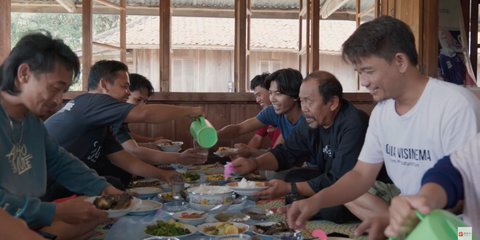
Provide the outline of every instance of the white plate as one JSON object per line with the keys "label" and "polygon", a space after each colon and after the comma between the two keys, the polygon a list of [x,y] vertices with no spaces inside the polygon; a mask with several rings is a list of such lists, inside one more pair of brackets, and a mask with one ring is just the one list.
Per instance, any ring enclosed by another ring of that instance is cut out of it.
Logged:
{"label": "white plate", "polygon": [[[213,223],[205,223],[197,226],[199,232],[205,235],[210,237],[225,236],[232,235],[236,235],[236,234],[218,235],[211,235],[204,232],[204,228],[208,227],[215,226],[222,224],[225,224],[225,222],[215,222]],[[234,225],[238,228],[240,229],[241,228],[245,230],[241,232],[238,234],[242,233],[246,233],[249,229],[249,225],[241,223],[233,222],[228,222]]]}
{"label": "white plate", "polygon": [[186,210],[184,211],[176,212],[172,217],[177,220],[184,223],[193,225],[197,225],[202,223],[205,222],[206,218],[208,217],[208,213],[203,214],[201,217],[197,218],[183,218],[181,217],[183,213],[198,213],[200,214],[205,212],[201,211],[191,210]]}
{"label": "white plate", "polygon": [[277,223],[275,222],[260,222],[262,223],[252,224],[252,227],[251,232],[252,232],[256,235],[267,238],[276,238],[275,235],[268,235],[259,233],[254,230],[256,230],[255,225],[266,226],[266,227],[275,225]]}
{"label": "white plate", "polygon": [[220,157],[224,157],[233,155],[237,153],[238,149],[229,147],[219,147],[216,152],[212,153]]}
{"label": "white plate", "polygon": [[142,199],[147,199],[155,196],[159,193],[163,191],[162,190],[160,187],[136,187],[134,188],[130,188],[126,190],[127,192],[131,193],[136,196]]}
{"label": "white plate", "polygon": [[261,186],[258,184],[265,184],[265,182],[256,182],[257,186],[252,188],[246,188],[238,187],[238,182],[231,182],[226,185],[229,187],[229,188],[238,194],[244,196],[252,196],[256,193],[266,189],[269,187],[265,186]]}
{"label": "white plate", "polygon": [[[134,209],[141,205],[142,200],[135,197],[133,197],[131,201],[129,206],[127,208],[116,210],[102,210],[108,213],[108,218],[117,218],[125,215],[130,212]],[[85,201],[89,202],[93,204],[94,200],[100,196],[93,196],[85,199]]]}
{"label": "white plate", "polygon": [[163,205],[160,203],[156,201],[150,200],[142,200],[141,204],[134,209],[128,213],[128,215],[141,216],[150,214],[154,213],[159,209],[161,209]]}
{"label": "white plate", "polygon": [[[189,234],[173,236],[156,236],[148,234],[144,231],[145,234],[150,237],[171,237],[182,238],[193,235],[194,234],[199,230],[194,226],[186,224],[180,223],[181,224],[182,224],[184,228],[187,228],[190,232]],[[156,223],[157,222],[153,223],[156,224]],[[149,224],[152,225],[154,224]],[[146,227],[145,228],[146,230]]]}

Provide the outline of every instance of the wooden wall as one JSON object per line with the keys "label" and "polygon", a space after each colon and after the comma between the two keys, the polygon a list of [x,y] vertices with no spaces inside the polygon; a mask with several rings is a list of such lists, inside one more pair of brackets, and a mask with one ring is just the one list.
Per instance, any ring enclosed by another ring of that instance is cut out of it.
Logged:
{"label": "wooden wall", "polygon": [[[208,120],[218,129],[232,123],[237,123],[249,118],[254,117],[260,110],[254,99],[253,94],[249,93],[155,93],[150,100],[150,104],[160,103],[187,106],[203,106]],[[148,136],[162,136],[174,140],[184,141],[186,147],[192,147],[192,139],[189,133],[190,119],[186,118],[159,124],[130,124],[130,130]],[[371,97],[368,93],[346,93],[345,98],[353,102],[359,108],[369,113],[373,110],[373,105]],[[247,142],[254,133],[252,133],[237,137],[236,139],[230,140],[219,139],[219,146],[231,146],[237,142]],[[79,92],[70,92],[65,95],[66,101],[82,93]]]}

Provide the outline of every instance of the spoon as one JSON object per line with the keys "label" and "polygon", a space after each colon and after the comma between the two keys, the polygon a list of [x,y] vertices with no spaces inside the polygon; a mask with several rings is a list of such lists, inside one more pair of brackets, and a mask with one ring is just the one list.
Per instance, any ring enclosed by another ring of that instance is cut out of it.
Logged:
{"label": "spoon", "polygon": [[199,215],[201,216],[205,215],[205,214],[219,209],[223,206],[225,205],[222,204],[218,204],[220,205],[217,205],[206,211],[205,211]]}

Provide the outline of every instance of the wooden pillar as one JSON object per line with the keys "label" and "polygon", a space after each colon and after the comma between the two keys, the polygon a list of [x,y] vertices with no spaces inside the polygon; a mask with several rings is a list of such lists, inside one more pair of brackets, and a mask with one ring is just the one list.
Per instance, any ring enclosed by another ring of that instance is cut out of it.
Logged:
{"label": "wooden pillar", "polygon": [[10,27],[11,21],[11,1],[9,0],[2,0],[4,1],[0,1],[0,64],[3,63],[3,62],[8,55],[10,51],[11,46],[11,31]]}
{"label": "wooden pillar", "polygon": [[439,43],[438,39],[439,19],[439,5],[438,0],[423,0],[423,10],[421,16],[422,27],[420,36],[415,36],[421,38],[421,55],[419,55],[419,64],[421,61],[421,66],[423,66],[423,73],[429,76],[438,77],[438,65]]}
{"label": "wooden pillar", "polygon": [[119,39],[121,51],[120,54],[120,59],[123,63],[127,64],[126,55],[126,0],[120,0],[120,5],[122,9],[120,11],[120,27],[119,25],[120,33],[120,39]]}
{"label": "wooden pillar", "polygon": [[311,57],[312,61],[311,68],[311,72],[315,70],[319,70],[319,66],[320,62],[319,63],[320,56],[319,52],[320,50],[319,46],[320,32],[321,30],[319,26],[320,26],[320,1],[312,1],[311,16],[311,39],[312,37],[311,44],[312,42],[311,51]]}
{"label": "wooden pillar", "polygon": [[88,76],[90,69],[92,65],[92,11],[92,1],[82,1],[82,36],[83,40],[82,45],[82,87],[83,91],[88,90]]}
{"label": "wooden pillar", "polygon": [[159,45],[160,53],[160,67],[160,92],[169,92],[170,72],[170,29],[171,21],[170,4],[171,0],[161,0],[160,3],[160,33],[159,31],[160,37],[160,47]]}
{"label": "wooden pillar", "polygon": [[236,0],[235,3],[235,35],[234,58],[234,76],[235,92],[246,92],[246,79],[247,59],[246,55],[247,49],[246,17],[247,17],[247,0]]}

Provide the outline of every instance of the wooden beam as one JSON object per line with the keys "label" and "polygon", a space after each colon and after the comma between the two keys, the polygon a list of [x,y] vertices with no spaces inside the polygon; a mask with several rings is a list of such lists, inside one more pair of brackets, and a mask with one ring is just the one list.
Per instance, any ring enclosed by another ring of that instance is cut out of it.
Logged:
{"label": "wooden beam", "polygon": [[125,10],[125,7],[122,8],[120,5],[113,3],[107,0],[93,0],[96,2],[105,6],[113,8],[119,10]]}
{"label": "wooden beam", "polygon": [[10,0],[3,0],[5,1],[0,1],[0,64],[4,63],[3,62],[9,54],[11,46],[11,25]]}
{"label": "wooden beam", "polygon": [[120,10],[120,24],[119,28],[120,32],[120,49],[121,47],[120,58],[121,62],[125,63],[126,64],[127,63],[126,56],[126,9],[126,0],[120,0],[120,5],[122,8],[122,10]]}
{"label": "wooden beam", "polygon": [[108,44],[101,43],[93,41],[92,40],[92,45],[100,47],[105,48],[116,50],[122,50],[122,48],[120,47]]}
{"label": "wooden beam", "polygon": [[247,66],[247,59],[246,54],[247,48],[246,44],[247,44],[246,26],[247,0],[236,0],[235,3],[235,33],[234,56],[234,83],[236,92],[246,92],[246,85],[247,77],[246,72]]}
{"label": "wooden beam", "polygon": [[160,38],[160,47],[159,45],[160,51],[160,83],[160,92],[166,92],[170,91],[169,85],[170,81],[170,50],[171,46],[170,45],[171,33],[170,29],[171,21],[170,0],[161,0],[160,3],[159,13],[160,17],[160,32],[159,30]]}
{"label": "wooden beam", "polygon": [[92,7],[92,1],[82,1],[82,40],[82,90],[88,90],[88,77],[90,69],[92,65]]}
{"label": "wooden beam", "polygon": [[323,18],[327,18],[351,0],[326,0],[324,3],[320,12],[321,17]]}
{"label": "wooden beam", "polygon": [[60,4],[64,9],[71,13],[75,12],[76,11],[76,7],[75,3],[71,0],[56,0],[56,2]]}

